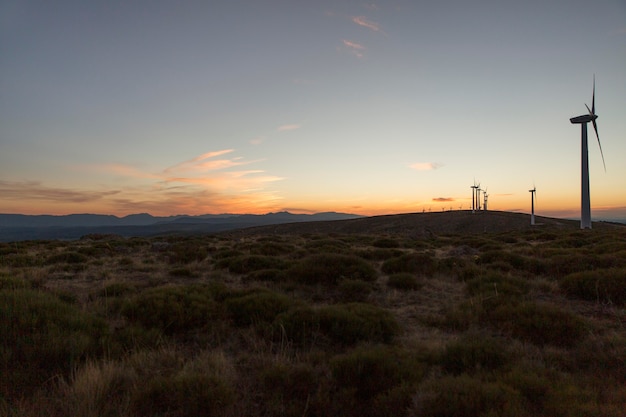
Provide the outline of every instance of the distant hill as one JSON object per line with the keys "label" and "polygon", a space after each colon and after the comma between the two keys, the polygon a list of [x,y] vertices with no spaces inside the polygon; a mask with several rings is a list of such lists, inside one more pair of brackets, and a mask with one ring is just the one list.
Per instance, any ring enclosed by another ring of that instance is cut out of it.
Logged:
{"label": "distant hill", "polygon": [[[569,229],[574,230],[580,227],[580,221],[536,216],[536,226],[530,226],[530,214],[496,211],[484,211],[473,213],[469,211],[450,211],[446,212],[399,214],[357,218],[330,222],[326,221],[310,223],[286,224],[249,228],[232,232],[239,235],[251,234],[308,234],[317,233],[324,234],[328,233],[351,234],[387,234],[411,236],[420,238],[443,234],[473,234],[489,232],[501,232],[515,230]],[[623,223],[593,222],[593,228],[620,227],[626,227]]]}
{"label": "distant hill", "polygon": [[151,236],[170,233],[210,233],[243,228],[284,223],[327,221],[359,218],[360,216],[352,214],[329,212],[313,214],[294,214],[287,212],[279,212],[262,215],[242,214],[229,214],[190,216],[184,215],[164,217],[157,217],[145,213],[119,217],[111,215],[83,214],[75,214],[59,216],[43,215],[0,214],[0,242],[42,239],[77,239],[88,234],[117,234],[123,236]]}

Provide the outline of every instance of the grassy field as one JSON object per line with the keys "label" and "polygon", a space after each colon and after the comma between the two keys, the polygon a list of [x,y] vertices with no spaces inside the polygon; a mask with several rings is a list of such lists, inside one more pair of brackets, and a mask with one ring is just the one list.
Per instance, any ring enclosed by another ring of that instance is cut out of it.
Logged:
{"label": "grassy field", "polygon": [[468,234],[322,233],[271,234],[266,232],[181,237],[125,238],[92,235],[76,241],[31,241],[0,244],[0,416],[565,416],[626,416],[626,227],[611,227],[582,231],[569,227],[536,229]]}

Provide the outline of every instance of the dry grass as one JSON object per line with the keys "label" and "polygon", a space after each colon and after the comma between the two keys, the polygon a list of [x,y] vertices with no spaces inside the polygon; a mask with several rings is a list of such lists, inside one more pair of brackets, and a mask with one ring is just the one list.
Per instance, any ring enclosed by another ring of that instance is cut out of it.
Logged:
{"label": "dry grass", "polygon": [[[408,226],[395,217],[375,220],[375,232],[327,233],[320,224],[317,232],[277,234],[253,233],[144,239],[102,238],[63,242],[39,241],[0,245],[0,293],[25,310],[37,307],[44,318],[48,307],[62,313],[70,328],[38,328],[38,321],[28,322],[28,330],[43,344],[53,341],[62,349],[69,348],[59,339],[70,332],[84,338],[82,353],[74,353],[71,365],[60,363],[33,381],[35,361],[16,365],[13,347],[25,330],[14,324],[2,327],[0,357],[3,377],[9,375],[0,394],[0,416],[57,416],[222,415],[275,416],[426,415],[459,414],[464,408],[478,415],[622,415],[626,380],[626,314],[620,294],[591,300],[584,285],[572,292],[572,279],[597,279],[605,273],[621,277],[626,264],[619,259],[626,251],[626,229],[608,228],[582,233],[562,223],[550,229],[475,234],[393,233]],[[390,274],[413,274],[420,286],[396,287],[388,285]],[[363,366],[378,374],[377,384],[367,384]],[[85,335],[92,329],[100,329],[94,345]],[[21,377],[22,388],[10,384],[15,375]],[[457,228],[468,227],[461,212]],[[349,221],[345,228],[356,228],[359,222]],[[8,317],[21,309],[3,310]],[[468,395],[478,400],[466,404]]]}

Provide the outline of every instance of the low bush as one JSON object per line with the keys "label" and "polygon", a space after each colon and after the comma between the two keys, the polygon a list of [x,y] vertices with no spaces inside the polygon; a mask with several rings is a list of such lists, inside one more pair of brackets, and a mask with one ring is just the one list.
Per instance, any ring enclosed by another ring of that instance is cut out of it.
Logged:
{"label": "low bush", "polygon": [[476,372],[485,371],[493,371],[502,367],[508,362],[510,356],[503,342],[493,337],[483,334],[470,333],[465,335],[458,340],[449,344],[441,354],[440,362],[443,370],[454,375],[459,375],[465,373],[471,374]]}
{"label": "low bush", "polygon": [[491,310],[484,313],[486,321],[504,334],[533,343],[539,346],[550,345],[569,348],[582,341],[585,335],[586,326],[584,321],[578,316],[563,309],[546,304],[527,302],[509,304],[501,303]]}
{"label": "low bush", "polygon": [[401,246],[399,242],[395,239],[391,238],[380,238],[378,239],[377,239],[372,242],[372,246],[376,247],[377,248],[398,248]]}
{"label": "low bush", "polygon": [[49,265],[50,264],[60,264],[58,263],[76,264],[87,263],[89,259],[88,256],[82,254],[74,251],[68,251],[48,256],[46,259],[45,263]]}
{"label": "low bush", "polygon": [[562,290],[568,295],[586,300],[613,304],[617,306],[626,306],[626,269],[612,268],[614,269],[608,269],[580,272],[568,275],[561,280],[559,284]]}
{"label": "low bush", "polygon": [[466,281],[466,289],[469,295],[474,296],[478,296],[482,298],[489,297],[503,296],[510,300],[513,299],[518,299],[529,292],[529,285],[527,281],[520,278],[514,277],[495,271],[485,271],[475,277]]}
{"label": "low bush", "polygon": [[373,287],[371,283],[360,280],[343,279],[339,282],[338,289],[340,296],[342,301],[347,302],[361,302],[366,300],[372,291]]}
{"label": "low bush", "polygon": [[415,387],[424,374],[425,368],[415,357],[408,352],[400,349],[386,346],[360,348],[350,352],[332,358],[329,363],[336,389],[332,394],[333,411],[335,415],[350,416],[379,416],[404,415],[411,404],[411,400]]}
{"label": "low bush", "polygon": [[273,268],[263,269],[252,271],[241,279],[245,282],[263,281],[270,282],[278,282],[282,281],[286,279],[286,275],[284,270]]}
{"label": "low bush", "polygon": [[434,255],[427,253],[410,253],[385,261],[382,265],[382,271],[387,274],[404,273],[410,273],[431,276],[437,272],[437,260]]}
{"label": "low bush", "polygon": [[214,299],[214,291],[212,287],[197,285],[171,286],[155,288],[144,291],[126,302],[122,308],[122,314],[132,322],[140,323],[144,326],[157,328],[168,334],[175,334],[209,326],[219,313],[219,306]]}
{"label": "low bush", "polygon": [[338,254],[319,254],[306,257],[288,270],[288,274],[289,278],[301,283],[308,284],[312,284],[335,285],[343,279],[359,280],[369,282],[374,281],[377,277],[376,270],[366,261],[358,256]]}
{"label": "low bush", "polygon": [[307,346],[326,341],[332,343],[342,345],[353,345],[359,342],[364,341],[375,343],[390,343],[399,332],[400,328],[394,316],[387,311],[368,304],[354,303],[327,306],[319,308],[313,308],[306,306],[293,309],[278,316],[273,325],[282,332],[291,341],[299,346]]}
{"label": "low bush", "polygon": [[228,298],[225,302],[225,306],[230,316],[238,326],[242,326],[260,323],[270,323],[281,313],[285,312],[299,304],[289,296],[268,291],[264,290],[255,292],[238,297]]}
{"label": "low bush", "polygon": [[429,380],[420,387],[416,396],[411,415],[427,417],[440,417],[447,416],[464,417],[487,416],[493,417],[506,416],[526,416],[530,415],[525,409],[525,404],[522,397],[518,392],[507,385],[500,382],[492,382],[484,381],[477,377],[473,377],[466,374],[456,376],[446,376],[441,378]]}
{"label": "low bush", "polygon": [[228,269],[231,273],[248,274],[258,270],[273,269],[284,269],[286,265],[285,261],[277,257],[261,255],[241,255],[222,259],[221,259],[216,263],[216,267]]}
{"label": "low bush", "polygon": [[82,360],[91,355],[97,356],[101,354],[108,335],[108,328],[103,321],[73,305],[67,303],[48,293],[27,289],[2,289],[0,293],[0,366],[3,376],[0,380],[0,396],[6,396],[14,390],[20,395],[26,395],[36,389],[44,382],[54,375],[67,375]]}
{"label": "low bush", "polygon": [[418,290],[423,287],[423,283],[413,274],[409,273],[398,273],[389,276],[387,283],[389,287],[401,290]]}

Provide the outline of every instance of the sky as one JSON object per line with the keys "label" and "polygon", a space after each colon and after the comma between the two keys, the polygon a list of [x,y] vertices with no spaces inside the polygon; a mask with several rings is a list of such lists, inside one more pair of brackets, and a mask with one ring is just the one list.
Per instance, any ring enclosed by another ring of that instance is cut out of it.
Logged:
{"label": "sky", "polygon": [[384,1],[320,0],[138,1],[0,0],[0,213],[55,214],[86,213],[124,215],[146,212],[155,215],[291,212],[306,213],[332,211],[369,215],[470,209],[474,182],[488,191],[488,210],[530,212],[530,189],[536,187],[536,215],[575,218],[580,216],[580,126],[571,124],[569,118],[587,113],[585,103],[591,107],[594,74],[597,123],[606,169],[591,125],[589,143],[592,218],[626,218],[626,0],[502,0]]}

